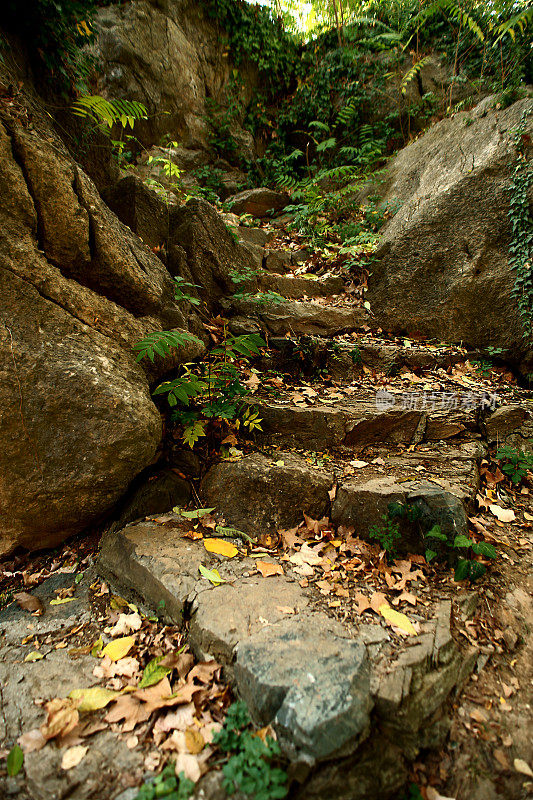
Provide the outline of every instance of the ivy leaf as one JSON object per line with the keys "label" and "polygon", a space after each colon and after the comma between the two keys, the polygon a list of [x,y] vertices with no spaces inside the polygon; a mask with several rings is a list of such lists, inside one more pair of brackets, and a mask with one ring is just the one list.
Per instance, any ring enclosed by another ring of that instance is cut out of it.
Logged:
{"label": "ivy leaf", "polygon": [[24,759],[24,754],[22,749],[16,743],[7,756],[7,772],[10,777],[15,777],[20,771],[23,765]]}
{"label": "ivy leaf", "polygon": [[164,656],[159,656],[150,661],[145,668],[140,682],[137,688],[141,689],[149,687],[158,683],[171,671],[171,668],[163,666],[160,663]]}
{"label": "ivy leaf", "polygon": [[429,564],[431,560],[437,556],[437,552],[428,548],[425,553],[425,558],[427,563]]}
{"label": "ivy leaf", "polygon": [[495,548],[492,544],[485,542],[481,542],[473,544],[472,549],[475,554],[484,556],[493,559],[497,557],[497,552]]}
{"label": "ivy leaf", "polygon": [[466,559],[460,559],[455,569],[454,580],[457,582],[464,580],[470,576],[470,561]]}
{"label": "ivy leaf", "polygon": [[456,536],[454,542],[454,548],[471,547],[473,543],[471,539],[466,536],[461,534]]}
{"label": "ivy leaf", "polygon": [[427,532],[426,537],[431,538],[441,541],[447,542],[447,536],[441,532],[441,529],[439,525],[435,525]]}

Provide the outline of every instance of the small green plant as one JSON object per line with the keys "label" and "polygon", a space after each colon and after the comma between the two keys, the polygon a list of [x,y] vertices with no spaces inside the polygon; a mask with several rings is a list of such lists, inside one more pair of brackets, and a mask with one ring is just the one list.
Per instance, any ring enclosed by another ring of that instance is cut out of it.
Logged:
{"label": "small green plant", "polygon": [[196,297],[189,294],[186,290],[189,289],[202,288],[198,285],[187,282],[183,277],[177,276],[173,278],[175,285],[175,298],[177,302],[184,301],[195,306],[200,306],[200,300]]}
{"label": "small green plant", "polygon": [[[241,378],[240,362],[260,353],[260,348],[267,345],[258,334],[229,336],[225,330],[221,344],[211,350],[204,362],[184,364],[178,377],[160,384],[154,391],[154,395],[166,395],[169,406],[173,409],[172,419],[183,426],[182,440],[192,448],[206,433],[207,422],[212,419],[237,420],[248,431],[261,430],[261,418],[244,402],[250,391]],[[166,331],[152,333],[133,347],[138,353],[137,361],[146,356],[153,361],[155,355],[166,356],[172,348],[183,346],[186,342],[197,339],[192,334],[182,331]]]}
{"label": "small green plant", "polygon": [[169,764],[163,770],[155,779],[146,781],[137,794],[134,800],[155,800],[159,798],[166,798],[166,800],[188,800],[191,796],[194,790],[194,784],[190,779],[189,781],[181,771],[177,777],[173,765]]}
{"label": "small green plant", "polygon": [[401,535],[398,523],[391,519],[389,515],[381,515],[382,523],[370,527],[368,534],[369,539],[373,540],[377,540],[380,545],[386,552],[388,557],[392,559],[397,555],[397,545],[401,537]]}
{"label": "small green plant", "polygon": [[241,700],[230,706],[222,730],[214,735],[213,742],[228,759],[223,767],[224,787],[229,796],[239,791],[255,800],[280,800],[288,795],[287,776],[284,770],[274,764],[280,759],[280,748],[276,741],[267,736],[264,741],[250,730],[251,722],[246,706]]}
{"label": "small green plant", "polygon": [[[456,535],[452,543],[442,531],[439,525],[435,525],[425,534],[426,538],[442,544],[449,555],[459,556],[455,567],[454,580],[459,581],[467,579],[473,582],[486,573],[486,567],[470,555],[469,551],[475,556],[477,555],[492,559],[497,558],[497,552],[492,544],[485,542],[475,542],[464,534]],[[428,547],[425,556],[428,563],[439,554]]]}
{"label": "small green plant", "polygon": [[517,485],[521,483],[526,476],[529,470],[533,469],[533,454],[524,452],[510,446],[504,446],[497,451],[495,458],[503,461],[501,468],[504,473],[509,477],[512,482]]}

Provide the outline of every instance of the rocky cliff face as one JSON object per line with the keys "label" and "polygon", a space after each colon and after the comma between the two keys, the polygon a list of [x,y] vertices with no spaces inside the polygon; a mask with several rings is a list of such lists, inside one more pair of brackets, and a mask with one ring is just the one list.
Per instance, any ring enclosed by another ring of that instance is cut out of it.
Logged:
{"label": "rocky cliff face", "polygon": [[[189,0],[134,0],[123,5],[113,5],[100,11],[97,22],[99,31],[97,53],[101,69],[101,91],[113,98],[124,98],[143,102],[149,111],[150,120],[138,129],[145,145],[159,144],[162,136],[168,134],[187,148],[207,148],[209,127],[205,119],[207,98],[223,106],[228,102],[227,89],[233,67],[231,59],[222,46],[223,33],[209,16],[202,4]],[[249,102],[253,87],[259,82],[254,68],[241,65],[240,72],[243,79],[242,100]],[[237,127],[236,132],[249,150],[252,145],[252,137]]]}
{"label": "rocky cliff face", "polygon": [[[88,176],[74,163],[46,123],[34,113],[32,125],[3,113],[0,128],[0,358],[0,436],[3,444],[0,456],[0,554],[18,544],[33,548],[53,545],[100,518],[120,498],[135,475],[151,462],[161,436],[161,418],[150,397],[147,376],[135,360],[131,346],[150,331],[184,327],[187,321],[174,303],[172,278],[162,263],[103,203]],[[152,378],[169,366],[160,362],[151,367]],[[200,343],[182,357],[195,356],[203,348]]]}
{"label": "rocky cliff face", "polygon": [[396,155],[390,164],[383,187],[385,200],[402,206],[386,226],[369,282],[368,296],[379,322],[385,329],[464,343],[478,348],[497,347],[526,372],[531,371],[533,352],[512,294],[515,278],[509,263],[511,228],[509,217],[510,185],[517,154],[511,134],[522,119],[527,134],[533,134],[533,99],[522,100],[503,110],[496,110],[494,98],[488,97],[472,110],[444,119]]}

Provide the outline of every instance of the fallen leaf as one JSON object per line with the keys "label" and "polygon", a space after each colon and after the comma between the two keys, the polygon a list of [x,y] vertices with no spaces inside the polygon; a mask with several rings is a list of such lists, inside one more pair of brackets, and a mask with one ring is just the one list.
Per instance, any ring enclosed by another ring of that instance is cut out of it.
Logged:
{"label": "fallen leaf", "polygon": [[42,614],[44,610],[43,604],[39,598],[27,592],[16,592],[13,596],[20,608],[31,613]]}
{"label": "fallen leaf", "polygon": [[170,672],[172,668],[161,665],[162,657],[156,657],[149,662],[145,668],[138,688],[141,689],[157,684]]}
{"label": "fallen leaf", "polygon": [[533,778],[533,772],[528,763],[524,760],[519,758],[515,758],[513,762],[514,769],[518,772],[527,776]]}
{"label": "fallen leaf", "polygon": [[69,697],[73,700],[80,701],[78,707],[79,711],[84,712],[92,711],[104,708],[113,700],[119,696],[121,692],[108,689],[101,687],[93,687],[85,689],[76,689],[70,692]]}
{"label": "fallen leaf", "polygon": [[256,567],[263,577],[268,577],[280,574],[284,574],[281,565],[275,563],[260,561],[256,561]]}
{"label": "fallen leaf", "polygon": [[77,598],[71,597],[68,597],[64,598],[56,598],[50,601],[50,606],[55,606],[64,604],[69,603],[75,600]]}
{"label": "fallen leaf", "polygon": [[78,745],[68,748],[64,753],[61,762],[61,768],[66,771],[78,766],[85,756],[88,750],[88,746]]}
{"label": "fallen leaf", "polygon": [[365,467],[369,465],[369,462],[364,461],[360,460],[353,460],[349,461],[350,465],[357,469],[360,469]]}
{"label": "fallen leaf", "polygon": [[7,772],[10,777],[15,777],[21,771],[24,761],[24,752],[16,743],[9,752],[7,756]]}
{"label": "fallen leaf", "polygon": [[44,659],[44,655],[38,651],[33,651],[29,653],[28,653],[24,659],[25,662],[33,662]]}
{"label": "fallen leaf", "polygon": [[197,728],[189,727],[185,732],[185,741],[188,752],[192,754],[199,754],[203,749],[205,745],[205,742],[201,734]]}
{"label": "fallen leaf", "polygon": [[377,613],[380,613],[380,608],[385,605],[389,605],[386,596],[381,592],[374,592],[371,597],[369,604],[371,609]]}
{"label": "fallen leaf", "polygon": [[41,726],[40,730],[45,739],[52,739],[59,735],[64,736],[74,728],[79,723],[78,702],[71,698],[54,698],[45,705],[47,716],[46,722]]}
{"label": "fallen leaf", "polygon": [[358,605],[357,612],[361,614],[368,609],[371,608],[371,604],[366,596],[360,593],[356,593],[354,598]]}
{"label": "fallen leaf", "polygon": [[203,539],[204,546],[207,551],[230,558],[232,558],[238,554],[238,549],[231,543],[222,539],[216,538]]}
{"label": "fallen leaf", "polygon": [[438,792],[434,787],[428,786],[426,788],[426,794],[427,800],[455,800],[455,798],[445,797]]}
{"label": "fallen leaf", "polygon": [[154,731],[158,731],[169,732],[175,730],[185,731],[189,727],[193,725],[195,713],[196,709],[194,703],[190,702],[174,710],[170,711],[163,716],[159,717],[154,726]]}
{"label": "fallen leaf", "polygon": [[187,753],[178,753],[175,764],[175,771],[178,776],[180,772],[184,773],[185,777],[195,783],[200,779],[201,772],[197,756]]}
{"label": "fallen leaf", "polygon": [[500,766],[505,770],[510,770],[510,765],[508,759],[504,751],[500,749],[495,749],[493,752],[493,756]]}
{"label": "fallen leaf", "polygon": [[124,636],[133,631],[138,631],[142,625],[142,621],[140,615],[136,612],[129,614],[120,613],[118,620],[114,626],[109,630],[109,634],[114,637],[117,636]]}
{"label": "fallen leaf", "polygon": [[492,514],[497,517],[498,520],[502,522],[510,522],[514,521],[516,517],[515,512],[511,509],[505,509],[492,503],[489,507]]}
{"label": "fallen leaf", "polygon": [[384,604],[379,607],[379,612],[384,618],[388,622],[394,627],[399,629],[409,635],[416,637],[417,633],[411,622],[406,615],[393,609],[388,604]]}
{"label": "fallen leaf", "polygon": [[118,661],[126,656],[135,643],[135,636],[129,636],[116,639],[107,644],[101,651],[101,656],[108,656],[113,661]]}
{"label": "fallen leaf", "polygon": [[221,585],[226,582],[220,575],[217,569],[208,570],[203,564],[199,564],[198,568],[202,576],[211,582],[215,586]]}
{"label": "fallen leaf", "polygon": [[25,753],[29,753],[41,750],[47,742],[47,740],[39,728],[35,728],[21,735],[18,739],[18,743]]}
{"label": "fallen leaf", "polygon": [[151,716],[152,710],[150,709],[138,699],[129,694],[119,696],[116,702],[104,718],[107,723],[115,723],[124,720],[122,730],[125,732],[132,731],[136,725],[145,721]]}
{"label": "fallen leaf", "polygon": [[111,679],[118,676],[130,678],[137,674],[140,668],[139,662],[136,658],[130,657],[126,657],[113,663],[108,656],[105,656],[100,663],[97,664],[93,670],[93,675],[99,679]]}

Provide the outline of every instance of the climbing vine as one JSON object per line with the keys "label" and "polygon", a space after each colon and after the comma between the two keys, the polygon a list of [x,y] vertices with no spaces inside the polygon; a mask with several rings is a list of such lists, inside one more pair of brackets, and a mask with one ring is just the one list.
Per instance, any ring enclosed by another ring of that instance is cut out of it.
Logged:
{"label": "climbing vine", "polygon": [[509,249],[511,267],[515,272],[515,281],[513,294],[517,299],[519,310],[522,317],[527,337],[532,336],[533,317],[533,219],[531,214],[529,196],[533,181],[533,169],[526,155],[526,151],[531,145],[531,138],[526,131],[526,121],[531,111],[525,111],[517,127],[513,132],[513,140],[517,149],[517,156],[512,175],[510,190],[509,217],[511,224],[511,241]]}

